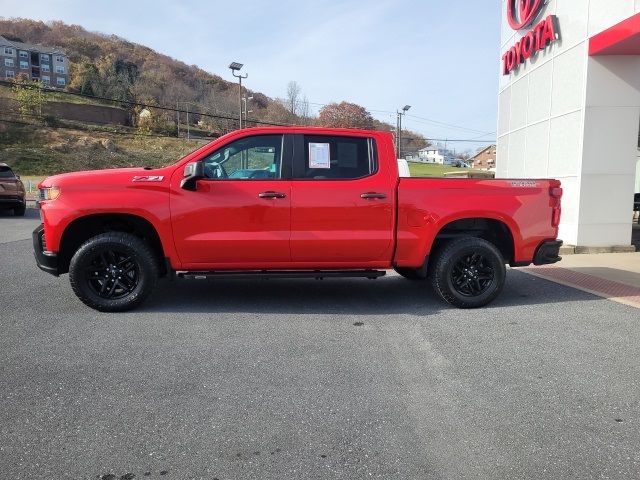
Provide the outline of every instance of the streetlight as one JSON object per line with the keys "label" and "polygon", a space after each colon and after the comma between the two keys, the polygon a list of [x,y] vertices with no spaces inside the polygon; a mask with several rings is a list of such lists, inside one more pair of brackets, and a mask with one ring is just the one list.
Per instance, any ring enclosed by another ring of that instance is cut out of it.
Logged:
{"label": "streetlight", "polygon": [[411,106],[406,104],[402,109],[402,111],[397,111],[397,123],[396,142],[397,158],[400,158],[401,154],[401,145],[402,123],[402,116],[407,114],[406,113],[410,110]]}
{"label": "streetlight", "polygon": [[254,96],[248,96],[250,97],[243,96],[242,99],[244,116],[245,124],[246,126],[248,118],[248,113],[252,113],[254,111],[250,110],[247,110],[247,104],[249,100],[253,100]]}
{"label": "streetlight", "polygon": [[236,62],[232,62],[229,66],[232,72],[233,76],[239,79],[239,128],[242,129],[242,80],[248,78],[248,74],[243,75],[238,73],[237,75],[236,72],[239,72],[242,68],[244,65]]}

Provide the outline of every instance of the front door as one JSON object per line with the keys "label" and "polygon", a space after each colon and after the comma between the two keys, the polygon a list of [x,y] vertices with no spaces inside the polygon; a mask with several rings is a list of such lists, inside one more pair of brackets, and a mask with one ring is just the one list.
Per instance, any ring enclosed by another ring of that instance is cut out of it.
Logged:
{"label": "front door", "polygon": [[206,179],[199,180],[196,191],[181,190],[172,180],[171,211],[175,243],[179,257],[185,269],[207,269],[276,268],[290,261],[290,250],[289,243],[290,231],[291,181],[283,178],[283,163],[287,164],[291,149],[284,135],[255,135],[232,141],[204,158]]}
{"label": "front door", "polygon": [[295,139],[292,187],[291,252],[293,262],[328,268],[381,268],[390,265],[393,249],[395,181],[388,165],[379,165],[375,138],[363,136],[319,135],[297,135]]}

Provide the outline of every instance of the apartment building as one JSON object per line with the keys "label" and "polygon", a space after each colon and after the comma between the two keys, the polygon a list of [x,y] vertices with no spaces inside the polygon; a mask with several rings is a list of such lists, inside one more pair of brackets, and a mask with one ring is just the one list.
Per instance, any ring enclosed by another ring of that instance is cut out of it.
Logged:
{"label": "apartment building", "polygon": [[0,35],[0,80],[11,79],[23,75],[33,80],[41,81],[44,85],[54,88],[65,88],[69,79],[69,61],[65,52],[57,48],[40,45],[36,45],[10,40]]}

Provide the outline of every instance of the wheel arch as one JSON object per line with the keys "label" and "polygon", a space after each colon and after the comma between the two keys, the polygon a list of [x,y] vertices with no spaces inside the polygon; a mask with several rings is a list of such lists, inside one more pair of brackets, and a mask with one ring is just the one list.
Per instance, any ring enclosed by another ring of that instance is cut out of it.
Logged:
{"label": "wheel arch", "polygon": [[58,270],[59,274],[68,272],[71,259],[80,246],[89,239],[99,234],[114,231],[132,234],[148,243],[157,258],[161,274],[167,274],[164,262],[165,252],[160,237],[156,228],[150,221],[138,215],[121,213],[99,213],[78,217],[68,224],[62,233],[58,255]]}
{"label": "wheel arch", "polygon": [[504,219],[487,216],[467,216],[449,219],[442,223],[433,239],[430,250],[433,253],[449,240],[456,238],[471,237],[481,238],[490,242],[496,246],[502,255],[506,263],[514,263],[516,247],[516,239],[513,229]]}

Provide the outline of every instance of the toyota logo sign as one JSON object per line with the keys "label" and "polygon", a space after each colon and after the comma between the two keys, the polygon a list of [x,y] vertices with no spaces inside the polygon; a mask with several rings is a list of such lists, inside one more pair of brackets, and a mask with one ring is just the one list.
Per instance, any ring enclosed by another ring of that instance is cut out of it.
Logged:
{"label": "toyota logo sign", "polygon": [[507,0],[507,16],[509,24],[513,30],[520,30],[531,25],[544,5],[544,0]]}

